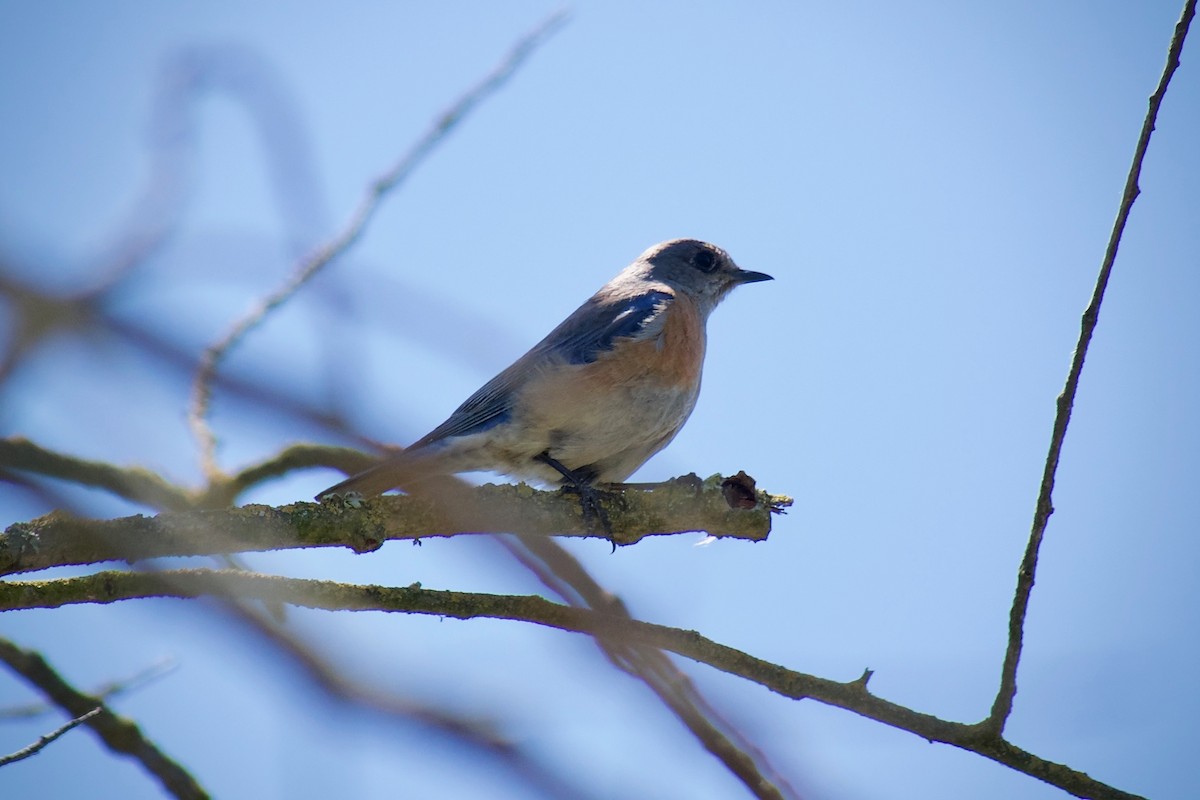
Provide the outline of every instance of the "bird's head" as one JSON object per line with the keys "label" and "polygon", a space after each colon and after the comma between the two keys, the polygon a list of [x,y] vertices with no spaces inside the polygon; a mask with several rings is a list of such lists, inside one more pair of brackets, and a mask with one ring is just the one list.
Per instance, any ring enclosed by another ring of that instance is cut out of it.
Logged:
{"label": "bird's head", "polygon": [[655,245],[645,251],[633,265],[646,278],[666,284],[673,289],[684,293],[710,312],[730,290],[741,284],[772,280],[772,275],[741,269],[723,249],[708,243],[692,239],[677,239]]}

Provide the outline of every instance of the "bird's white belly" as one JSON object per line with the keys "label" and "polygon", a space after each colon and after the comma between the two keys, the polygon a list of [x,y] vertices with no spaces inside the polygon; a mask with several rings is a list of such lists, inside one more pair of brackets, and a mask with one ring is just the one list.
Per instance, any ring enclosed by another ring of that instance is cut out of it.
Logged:
{"label": "bird's white belly", "polygon": [[555,403],[546,408],[531,408],[527,413],[518,415],[502,434],[490,437],[479,453],[482,468],[494,469],[520,478],[558,484],[562,477],[555,469],[532,459],[544,452],[570,470],[599,467],[598,482],[618,482],[624,480],[646,460],[670,441],[686,421],[694,406],[698,392],[689,393],[663,387],[642,385],[621,387],[583,397],[575,397],[569,407]]}

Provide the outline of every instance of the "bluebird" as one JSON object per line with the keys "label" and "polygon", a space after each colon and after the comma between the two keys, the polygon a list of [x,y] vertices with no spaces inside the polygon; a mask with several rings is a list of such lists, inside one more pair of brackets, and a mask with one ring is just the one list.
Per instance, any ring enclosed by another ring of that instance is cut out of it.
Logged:
{"label": "bluebird", "polygon": [[572,485],[582,497],[596,485],[621,483],[674,438],[689,417],[697,400],[706,345],[706,321],[719,302],[737,285],[773,279],[771,275],[740,269],[723,249],[694,239],[678,239],[652,246],[576,310],[528,352],[478,390],[436,428],[402,452],[319,493],[318,499],[355,492],[368,497],[433,476],[472,471],[494,471],[524,480]]}

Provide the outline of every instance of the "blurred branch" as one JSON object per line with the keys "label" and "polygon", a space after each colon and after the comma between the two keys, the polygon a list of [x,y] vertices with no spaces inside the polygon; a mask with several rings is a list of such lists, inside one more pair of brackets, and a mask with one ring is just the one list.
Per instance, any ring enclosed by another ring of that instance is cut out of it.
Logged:
{"label": "blurred branch", "polygon": [[1023,645],[1023,627],[1034,582],[1039,551],[1049,519],[1053,512],[1052,494],[1061,453],[1088,347],[1098,321],[1098,315],[1124,230],[1134,202],[1140,192],[1139,181],[1142,165],[1161,104],[1172,76],[1179,65],[1182,48],[1196,8],[1196,0],[1186,0],[1169,48],[1166,64],[1158,85],[1149,100],[1149,108],[1141,130],[1117,215],[1091,300],[1082,317],[1080,333],[1064,389],[1056,401],[1057,408],[1049,450],[1046,460],[1030,536],[1019,570],[1016,592],[1010,614],[1008,643],[1002,669],[999,689],[990,714],[984,724],[997,734],[1001,733],[1011,712],[1016,691],[1016,675]]}
{"label": "blurred branch", "polygon": [[299,114],[284,85],[253,51],[233,46],[188,48],[172,56],[159,73],[150,120],[149,169],[123,224],[118,226],[109,243],[97,248],[101,255],[79,277],[80,288],[65,296],[27,286],[0,271],[0,295],[11,301],[16,322],[12,343],[0,359],[0,385],[21,360],[52,333],[62,330],[82,338],[89,328],[103,327],[112,322],[104,306],[138,268],[143,267],[167,244],[178,229],[191,189],[191,168],[194,160],[196,127],[191,110],[198,105],[204,90],[219,86],[241,103],[263,138],[266,159],[272,170],[283,218],[295,230],[312,230],[318,214],[311,210],[318,192]]}
{"label": "blurred branch", "polygon": [[[194,376],[199,361],[184,346],[172,340],[167,333],[144,327],[140,321],[126,320],[106,309],[109,292],[62,296],[26,285],[0,271],[0,299],[6,300],[13,313],[12,335],[0,359],[0,387],[18,365],[32,356],[38,346],[58,333],[94,346],[107,343],[112,336],[121,345],[127,345],[140,354],[189,377]],[[254,406],[285,414],[295,419],[358,441],[361,446],[374,447],[375,443],[351,431],[341,416],[325,408],[307,403],[258,376],[243,377],[227,374],[216,376],[215,385],[232,395],[245,400]],[[0,253],[0,270],[5,257]]]}
{"label": "blurred branch", "polygon": [[[715,711],[687,676],[659,649],[604,637],[595,637],[597,645],[615,667],[644,683],[687,728],[695,738],[757,797],[763,800],[779,800],[797,795],[784,778],[771,767],[763,753]],[[596,582],[579,561],[557,542],[545,537],[521,535],[515,537],[497,537],[498,542],[548,587],[570,605],[632,619],[622,601]]]}
{"label": "blurred branch", "polygon": [[92,461],[48,450],[21,437],[0,438],[0,476],[12,470],[42,475],[108,491],[116,496],[160,510],[185,510],[195,508],[220,508],[230,505],[246,489],[296,470],[317,467],[328,467],[350,473],[365,469],[376,460],[352,448],[298,444],[287,448],[280,453],[210,485],[202,493],[194,493],[174,485],[149,470],[139,467],[118,467],[102,462]]}
{"label": "blurred branch", "polygon": [[92,323],[96,313],[96,296],[91,294],[58,297],[28,286],[0,272],[0,296],[8,301],[6,310],[11,314],[8,346],[0,357],[0,386],[6,381],[25,357],[44,341],[61,332],[71,333],[85,329]]}
{"label": "blurred branch", "polygon": [[350,475],[366,469],[378,461],[356,449],[335,446],[296,444],[256,464],[243,469],[229,478],[210,486],[201,505],[210,508],[218,508],[231,504],[247,489],[273,479],[279,478],[293,471],[326,466]]}
{"label": "blurred branch", "polygon": [[388,496],[353,504],[298,503],[276,508],[262,505],[163,513],[155,517],[134,516],[108,520],[82,519],[56,512],[25,523],[11,524],[0,537],[0,575],[58,566],[88,564],[111,560],[135,561],[149,558],[342,545],[361,553],[376,550],[385,541],[520,530],[534,534],[606,538],[618,544],[632,544],[647,536],[705,530],[714,536],[761,540],[769,536],[772,514],[791,504],[791,499],[758,491],[754,508],[730,508],[720,475],[701,483],[667,483],[653,491],[605,492],[602,501],[612,523],[612,537],[594,531],[583,520],[577,498],[559,491],[538,491],[523,484],[440,489],[435,502],[424,496]]}
{"label": "blurred branch", "polygon": [[[759,798],[784,798],[777,785],[788,787],[779,776],[765,777],[760,767],[766,759],[719,718],[682,672],[655,648],[597,640],[616,666],[643,681],[710,751]],[[707,505],[713,517],[744,517],[746,505],[757,506],[769,531],[769,512],[789,505],[791,500],[755,492],[753,481],[743,474],[728,482],[716,477],[703,484],[697,479],[653,486],[654,493],[635,491],[615,497],[625,515],[635,511],[627,500],[650,504],[678,517],[680,510]],[[18,569],[37,568],[30,563],[65,563],[54,554],[110,552],[108,523],[95,523],[52,514],[41,531],[15,527],[0,539],[0,553],[15,554],[22,564]],[[330,465],[350,474],[366,467],[371,459],[355,450],[297,445],[236,475],[211,484],[202,497],[190,499],[198,506],[217,509],[229,503],[245,488],[294,469]],[[543,536],[521,536],[527,550],[540,554],[539,574],[548,582],[554,574],[575,589],[584,604],[611,610],[620,607],[567,552]],[[361,705],[371,700],[359,688],[346,684],[272,624],[257,630],[261,636],[300,662],[326,691],[345,701]],[[495,512],[460,499],[480,491],[453,480],[440,489],[434,505],[445,510],[446,524],[465,530],[496,524]],[[227,535],[227,514],[164,515],[159,521],[185,519],[186,542],[205,541],[208,553],[246,549],[236,536]],[[196,549],[171,550],[169,542],[180,537],[146,530],[142,518],[110,521],[123,528],[128,521],[138,533],[128,532],[135,549],[153,541],[153,551],[121,549],[125,558],[143,558],[155,555],[195,553]],[[548,499],[572,520],[578,509],[574,498],[516,487],[498,487],[501,492],[524,505],[539,497]],[[352,546],[373,549],[378,539],[354,536],[354,526],[347,525],[346,515],[360,514],[361,509],[335,508],[333,521],[340,543],[351,533]],[[544,773],[499,748],[492,748],[523,775],[543,785],[553,784]],[[638,539],[656,523],[644,508],[626,526]],[[502,516],[520,515],[509,529],[531,530],[525,507]],[[263,509],[252,508],[246,521],[256,533],[263,529]],[[66,478],[82,474],[69,457],[58,456],[48,462],[68,466]],[[270,624],[238,605],[239,618],[255,624]],[[545,533],[571,526],[571,520],[554,521],[552,517],[545,525]],[[687,527],[718,530],[710,517]],[[407,497],[378,501],[418,504],[426,500]],[[399,714],[394,702],[380,710]],[[296,527],[311,523],[306,511]],[[616,517],[614,533],[622,531],[621,518]],[[428,529],[419,527],[415,534],[423,535]]]}
{"label": "blurred branch", "polygon": [[[7,340],[0,352],[0,387],[20,365],[32,361],[50,340],[67,339],[97,353],[113,344],[158,361],[194,380],[200,357],[191,345],[180,342],[181,331],[156,329],[153,315],[148,321],[135,311],[140,278],[177,233],[193,188],[199,113],[205,94],[221,93],[237,103],[259,135],[282,221],[289,234],[290,250],[307,249],[316,232],[328,229],[322,195],[298,105],[269,63],[252,50],[235,45],[190,46],[170,55],[159,74],[149,121],[148,169],[123,222],[81,267],[27,263],[14,253],[0,252],[0,319],[8,312]],[[297,398],[299,393],[250,371],[245,377],[227,372],[216,376],[214,388],[257,406],[279,411],[370,448],[378,444],[352,432],[335,406],[342,395],[331,388],[327,402],[316,404]],[[74,276],[50,289],[43,277],[62,273],[65,267]],[[341,294],[339,286],[328,286],[318,299],[327,304]],[[336,354],[345,350],[335,336],[323,337],[322,344]],[[351,362],[333,359],[329,368],[339,368]],[[455,314],[454,309],[444,307],[428,313]]]}
{"label": "blurred branch", "polygon": [[856,680],[841,683],[788,669],[711,640],[698,633],[630,619],[622,614],[604,613],[557,604],[536,596],[509,596],[478,593],[341,584],[335,582],[205,570],[181,570],[156,573],[105,572],[83,577],[47,581],[0,583],[0,609],[52,608],[75,603],[108,603],[138,598],[230,596],[329,610],[404,612],[462,619],[485,618],[523,621],[621,642],[664,649],[758,684],[792,700],[810,699],[835,706],[935,742],[948,744],[977,754],[1083,798],[1099,800],[1138,800],[1137,796],[1115,789],[1071,768],[1044,759],[1011,744],[985,722],[967,724],[940,719],[878,697],[868,690],[869,670]]}
{"label": "blurred branch", "polygon": [[209,796],[186,770],[167,756],[143,735],[136,724],[114,713],[99,699],[79,692],[62,679],[38,653],[21,649],[8,640],[0,639],[0,660],[38,689],[49,699],[73,717],[78,718],[95,709],[100,710],[97,715],[83,722],[96,733],[110,750],[128,755],[138,761],[146,771],[158,779],[164,789],[172,796],[189,800],[200,800]]}
{"label": "blurred branch", "polygon": [[373,182],[341,232],[300,262],[291,277],[280,287],[258,303],[231,327],[225,336],[205,351],[194,381],[188,419],[200,449],[202,470],[211,480],[222,475],[216,460],[216,438],[207,421],[213,380],[226,354],[266,318],[269,313],[290,298],[325,266],[349,250],[358,240],[386,195],[404,182],[414,170],[477,105],[503,86],[525,61],[566,19],[566,12],[559,11],[552,15],[519,41],[492,72],[437,118],[432,126],[393,167]]}
{"label": "blurred branch", "polygon": [[690,678],[673,664],[669,657],[657,648],[637,645],[625,646],[602,639],[596,639],[607,649],[619,656],[618,667],[643,682],[684,725],[708,752],[716,758],[759,800],[783,800],[797,795],[779,774],[774,774],[769,778],[764,774],[765,756],[741,736],[737,742],[718,723],[728,724],[716,717],[715,712],[699,694]]}
{"label": "blurred branch", "polygon": [[104,489],[122,498],[158,509],[182,510],[192,506],[192,499],[186,491],[171,484],[149,470],[137,467],[123,468],[100,462],[87,460],[47,450],[21,437],[0,439],[0,468],[17,470],[50,476],[82,485]]}
{"label": "blurred branch", "polygon": [[57,729],[40,737],[37,741],[24,748],[5,756],[0,756],[0,767],[28,758],[36,754],[61,736],[100,713],[101,709],[97,707],[86,713],[69,721]]}
{"label": "blurred branch", "polygon": [[[131,676],[122,679],[109,681],[99,686],[89,693],[102,701],[138,689],[174,670],[177,665],[174,659],[167,658],[157,662]],[[23,718],[33,718],[49,713],[53,708],[50,703],[39,702],[22,705],[0,708],[0,720],[9,720]]]}
{"label": "blurred branch", "polygon": [[56,487],[43,482],[35,481],[30,474],[19,471],[10,470],[0,466],[0,483],[4,483],[21,488],[30,496],[34,498],[45,508],[75,511],[70,498]]}
{"label": "blurred branch", "polygon": [[[375,714],[394,722],[416,723],[495,758],[546,796],[566,798],[584,797],[583,791],[566,785],[564,781],[537,763],[532,756],[509,739],[496,733],[485,720],[465,718],[427,704],[379,690],[348,678],[312,648],[279,625],[252,610],[232,596],[224,596],[217,607],[224,614],[264,641],[302,670],[305,676],[321,691],[333,700],[359,710]],[[169,581],[169,574],[156,573]]]}

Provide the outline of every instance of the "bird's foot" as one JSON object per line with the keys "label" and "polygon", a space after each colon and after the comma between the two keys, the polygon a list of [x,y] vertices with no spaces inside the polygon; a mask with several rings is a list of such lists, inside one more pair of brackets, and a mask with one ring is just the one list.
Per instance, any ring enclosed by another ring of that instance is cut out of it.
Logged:
{"label": "bird's foot", "polygon": [[578,494],[584,523],[591,532],[604,534],[609,540],[615,552],[616,544],[612,530],[611,521],[603,504],[604,495],[610,494],[586,483],[579,484],[568,484],[563,487],[564,491],[571,492]]}
{"label": "bird's foot", "polygon": [[592,533],[602,533],[610,542],[614,553],[617,545],[614,537],[610,518],[602,503],[603,498],[607,493],[596,488],[591,481],[594,476],[582,470],[574,471],[569,469],[552,457],[546,451],[535,458],[557,471],[564,477],[563,490],[578,493],[584,523]]}

